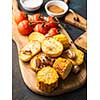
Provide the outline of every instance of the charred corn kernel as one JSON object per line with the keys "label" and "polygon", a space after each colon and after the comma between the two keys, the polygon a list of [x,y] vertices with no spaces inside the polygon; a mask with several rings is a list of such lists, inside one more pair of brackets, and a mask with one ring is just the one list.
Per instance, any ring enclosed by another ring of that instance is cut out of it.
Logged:
{"label": "charred corn kernel", "polygon": [[64,48],[68,48],[70,44],[69,43],[68,38],[63,34],[59,34],[54,36],[53,37],[53,38],[62,43],[64,47]]}
{"label": "charred corn kernel", "polygon": [[70,59],[67,59],[59,57],[59,58],[56,59],[53,65],[53,67],[58,73],[63,80],[68,77],[69,73],[71,72],[72,66],[72,61],[71,63]]}
{"label": "charred corn kernel", "polygon": [[70,49],[73,53],[74,51],[76,56],[73,60],[72,58],[71,60],[74,66],[75,65],[79,65],[83,63],[84,59],[84,53],[78,49],[72,48],[74,49]]}
{"label": "charred corn kernel", "polygon": [[43,52],[51,57],[56,57],[60,55],[61,55],[61,54],[63,50],[63,45],[59,42],[56,40],[52,38],[46,38],[42,43],[42,50]]}
{"label": "charred corn kernel", "polygon": [[32,32],[29,36],[29,41],[38,40],[40,43],[44,41],[43,40],[45,39],[45,36],[42,34],[38,32]]}
{"label": "charred corn kernel", "polygon": [[38,70],[37,77],[37,85],[40,90],[47,92],[51,92],[56,88],[58,87],[58,79],[59,77],[57,73],[54,68],[53,68],[49,66],[42,68],[39,72]]}

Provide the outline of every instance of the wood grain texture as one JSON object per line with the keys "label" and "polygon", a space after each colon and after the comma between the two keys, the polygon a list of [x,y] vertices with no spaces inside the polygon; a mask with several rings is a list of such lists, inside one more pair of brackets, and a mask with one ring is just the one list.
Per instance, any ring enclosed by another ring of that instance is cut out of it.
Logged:
{"label": "wood grain texture", "polygon": [[77,38],[74,42],[77,46],[85,52],[87,52],[87,32],[84,32],[82,35]]}
{"label": "wood grain texture", "polygon": [[[72,73],[70,73],[69,77],[63,81],[64,80],[59,80],[59,85],[57,89],[51,93],[47,93],[42,91],[38,89],[37,85],[36,74],[35,72],[31,70],[29,63],[26,63],[22,62],[19,58],[19,64],[22,76],[23,79],[27,87],[33,91],[34,92],[42,95],[49,96],[59,95],[66,92],[69,92],[76,89],[81,87],[86,81],[86,67],[85,62],[80,66],[81,70],[77,75],[75,75]],[[21,48],[28,43],[28,38],[27,36],[23,36],[18,32],[16,22],[15,24],[14,19],[12,19],[12,35],[13,39],[15,42],[17,46],[18,51],[19,53],[20,48]],[[62,34],[63,32],[68,38],[71,44],[72,49],[73,48],[76,48],[69,35],[68,34],[64,29],[64,28],[61,27]]]}
{"label": "wood grain texture", "polygon": [[87,30],[87,23],[86,19],[81,16],[75,12],[76,16],[78,17],[79,21],[77,21],[73,18],[76,17],[72,14],[74,13],[68,12],[65,17],[65,22],[66,22],[79,28],[85,31]]}

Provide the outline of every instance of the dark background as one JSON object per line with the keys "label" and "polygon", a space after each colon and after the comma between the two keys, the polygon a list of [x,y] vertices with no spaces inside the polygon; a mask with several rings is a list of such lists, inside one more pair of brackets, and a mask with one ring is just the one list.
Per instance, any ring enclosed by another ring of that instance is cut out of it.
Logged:
{"label": "dark background", "polygon": [[[22,79],[22,78],[19,66],[18,59],[18,54],[16,45],[14,41],[12,43],[12,80],[13,78],[12,83],[12,96],[13,94],[12,99],[15,100],[87,100],[87,83],[86,83],[80,88],[72,92],[63,94],[63,95],[51,97],[47,97],[39,95],[34,93],[29,89],[27,88]],[[87,19],[87,0],[70,0],[69,7],[70,8],[72,9]],[[69,25],[70,24],[64,22],[64,18],[60,18],[59,20],[71,37],[73,41],[85,31],[80,30],[80,29],[73,27],[75,26]],[[45,14],[44,6],[47,1],[50,1],[48,0],[44,0],[44,3],[40,9],[34,12],[29,12],[24,10],[20,4],[19,1],[20,0],[17,0],[19,4],[19,9],[23,10],[28,14],[31,14],[39,12],[47,16],[46,12]],[[87,64],[87,54],[85,54],[85,60]]]}

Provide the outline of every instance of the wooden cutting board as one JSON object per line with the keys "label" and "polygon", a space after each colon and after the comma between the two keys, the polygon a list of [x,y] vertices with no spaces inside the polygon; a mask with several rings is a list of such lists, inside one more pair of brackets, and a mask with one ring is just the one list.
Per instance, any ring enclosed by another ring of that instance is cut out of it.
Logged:
{"label": "wooden cutting board", "polygon": [[82,35],[77,38],[74,42],[79,48],[85,52],[87,52],[87,32],[84,32]]}
{"label": "wooden cutting board", "polygon": [[[57,89],[51,93],[47,93],[42,91],[38,89],[37,85],[36,74],[35,72],[31,70],[29,63],[26,63],[22,62],[19,58],[19,64],[23,80],[24,80],[24,82],[28,88],[32,90],[34,92],[42,95],[49,96],[59,95],[66,92],[70,92],[71,91],[79,88],[85,83],[86,79],[86,67],[85,62],[80,66],[81,70],[77,75],[76,75],[72,73],[70,73],[69,77],[63,81],[64,80],[59,80],[59,85]],[[19,53],[20,48],[21,48],[28,43],[28,38],[27,36],[23,36],[18,32],[16,23],[15,23],[13,18],[12,20],[12,37],[15,42],[17,46],[18,51]],[[62,33],[63,33],[68,37],[71,44],[71,47],[76,48],[67,32],[62,28],[61,27]],[[15,3],[15,7],[16,6],[16,2],[12,4],[14,5],[12,6],[14,6]],[[12,13],[12,19],[13,17],[13,15]]]}
{"label": "wooden cutting board", "polygon": [[[86,19],[71,9],[69,9],[69,10],[65,17],[65,22],[66,22],[72,25],[85,31],[87,30],[87,23]],[[75,18],[76,17],[79,19],[75,20]],[[72,12],[73,12],[73,13],[72,14]]]}

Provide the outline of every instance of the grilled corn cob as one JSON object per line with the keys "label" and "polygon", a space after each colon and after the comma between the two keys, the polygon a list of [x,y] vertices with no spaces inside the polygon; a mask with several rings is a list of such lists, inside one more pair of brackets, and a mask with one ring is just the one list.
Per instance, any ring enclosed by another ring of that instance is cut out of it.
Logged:
{"label": "grilled corn cob", "polygon": [[67,77],[69,74],[72,68],[72,62],[68,59],[62,58],[60,57],[56,59],[53,65],[53,67],[58,73],[63,80],[66,78],[67,78]]}
{"label": "grilled corn cob", "polygon": [[54,68],[53,68],[49,66],[42,68],[39,72],[38,70],[37,77],[37,85],[40,90],[47,92],[51,92],[56,88],[58,87],[58,79],[59,77],[57,73]]}
{"label": "grilled corn cob", "polygon": [[70,50],[75,53],[76,57],[73,59],[71,59],[71,60],[74,66],[75,65],[79,65],[83,63],[84,59],[84,53],[78,49],[73,49],[75,48],[71,49]]}
{"label": "grilled corn cob", "polygon": [[69,47],[69,45],[70,45],[67,37],[63,34],[60,34],[53,36],[53,38],[62,43],[65,49]]}

